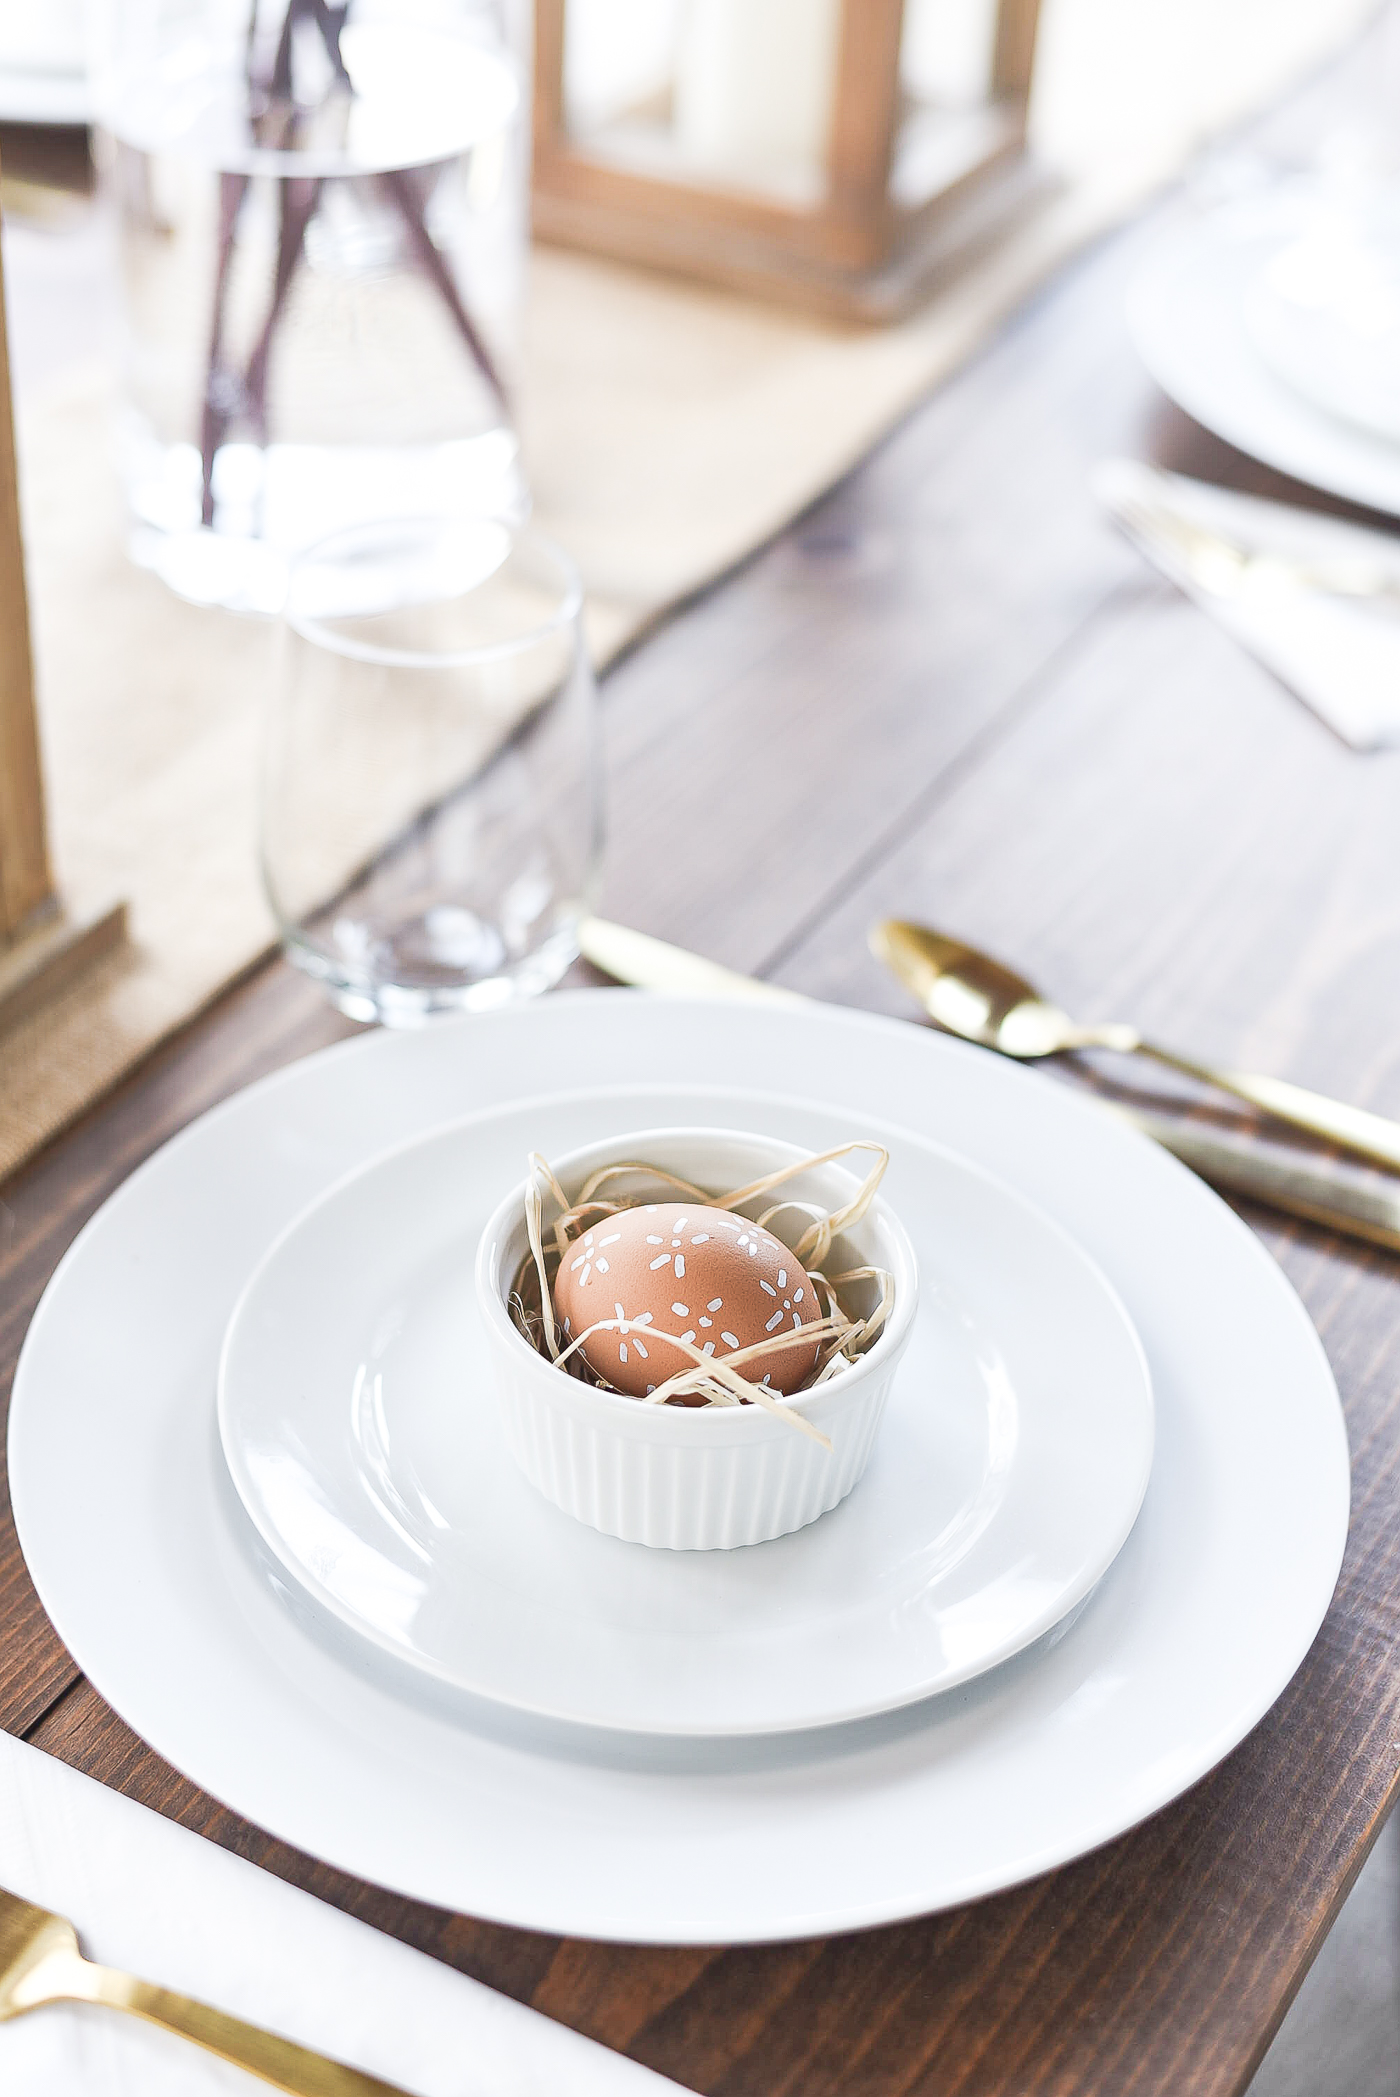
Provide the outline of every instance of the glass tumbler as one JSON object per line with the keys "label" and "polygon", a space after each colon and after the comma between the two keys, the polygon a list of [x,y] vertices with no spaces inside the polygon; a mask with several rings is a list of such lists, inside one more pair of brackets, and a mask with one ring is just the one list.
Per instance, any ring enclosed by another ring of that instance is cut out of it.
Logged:
{"label": "glass tumbler", "polygon": [[261,851],[265,884],[289,960],[320,981],[338,1006],[353,1018],[412,1025],[439,1011],[488,1008],[552,987],[576,956],[578,922],[591,906],[601,856],[602,803],[596,691],[582,630],[582,586],[568,557],[537,534],[496,521],[432,518],[351,527],[314,545],[293,564],[279,636],[261,779]]}

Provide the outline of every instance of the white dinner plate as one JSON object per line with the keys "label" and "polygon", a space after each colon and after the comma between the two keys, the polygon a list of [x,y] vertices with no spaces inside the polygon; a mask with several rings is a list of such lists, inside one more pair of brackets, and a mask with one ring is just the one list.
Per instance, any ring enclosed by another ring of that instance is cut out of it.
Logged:
{"label": "white dinner plate", "polygon": [[[316,1202],[271,1248],[234,1310],[220,1368],[219,1429],[234,1485],[270,1552],[316,1603],[391,1658],[475,1697],[566,1723],[689,1737],[767,1733],[838,1723],[907,1704],[980,1674],[1043,1635],[1083,1599],[1116,1556],[1140,1508],[1152,1459],[1152,1399],[1141,1343],[1103,1274],[1045,1214],[961,1159],[870,1119],[759,1094],[646,1087],[569,1094],[485,1112],[375,1161]],[[661,1125],[739,1127],[821,1153],[856,1135],[881,1139],[892,1157],[882,1192],[913,1238],[921,1275],[917,1321],[864,1479],[839,1507],[799,1532],[738,1551],[656,1551],[595,1532],[544,1499],[515,1466],[498,1416],[472,1277],[481,1228],[537,1150],[553,1158],[594,1142]]]}
{"label": "white dinner plate", "polygon": [[1271,362],[1259,348],[1260,293],[1269,269],[1298,240],[1311,208],[1311,191],[1291,184],[1268,195],[1183,221],[1167,232],[1141,266],[1129,290],[1128,315],[1135,346],[1157,384],[1191,416],[1237,449],[1303,482],[1391,515],[1400,515],[1400,444],[1333,414],[1284,378]]}
{"label": "white dinner plate", "polygon": [[[1107,1841],[1175,1797],[1229,1752],[1278,1696],[1310,1645],[1331,1597],[1346,1532],[1350,1486],[1343,1418],[1322,1348],[1296,1296],[1251,1231],[1182,1165],[1069,1088],[916,1026],[823,1008],[711,1005],[605,990],[358,1040],[289,1066],[195,1122],[127,1181],[79,1235],[51,1282],[26,1339],[11,1406],[10,1481],[20,1540],[44,1605],[95,1689],[176,1768],[255,1823],[333,1865],[430,1903],[536,1929],[626,1940],[706,1943],[805,1936],[934,1910],[1016,1883]],[[213,1394],[221,1339],[238,1292],[270,1243],[311,1200],[361,1162],[457,1117],[549,1090],[564,1072],[575,1087],[652,1082],[705,1086],[721,1072],[775,1090],[788,1086],[856,1118],[878,1112],[968,1156],[1044,1207],[1099,1261],[1138,1329],[1153,1377],[1157,1438],[1149,1486],[1133,1533],[1080,1613],[1025,1654],[941,1697],[847,1726],[745,1741],[675,1742],[563,1729],[482,1706],[474,1716],[365,1673],[361,1639],[347,1655],[253,1564],[218,1440]]]}
{"label": "white dinner plate", "polygon": [[1400,439],[1400,187],[1391,182],[1369,184],[1311,182],[1296,184],[1297,214],[1294,234],[1266,264],[1248,289],[1244,317],[1259,351],[1285,382],[1328,414],[1393,445]]}

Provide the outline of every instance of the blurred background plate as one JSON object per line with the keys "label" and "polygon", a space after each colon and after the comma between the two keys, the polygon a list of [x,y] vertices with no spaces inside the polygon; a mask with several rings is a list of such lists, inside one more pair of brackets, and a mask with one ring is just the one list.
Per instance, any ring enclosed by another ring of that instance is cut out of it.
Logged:
{"label": "blurred background plate", "polygon": [[1255,278],[1244,300],[1246,321],[1259,353],[1294,390],[1332,416],[1393,444],[1400,440],[1400,181],[1354,177],[1295,186],[1298,218],[1295,237],[1284,242]]}
{"label": "blurred background plate", "polygon": [[1266,274],[1298,241],[1316,200],[1310,185],[1293,185],[1266,196],[1184,221],[1166,234],[1130,286],[1128,309],[1133,342],[1156,383],[1191,417],[1242,452],[1309,485],[1388,514],[1400,516],[1400,444],[1330,412],[1284,376],[1260,349],[1251,305]]}

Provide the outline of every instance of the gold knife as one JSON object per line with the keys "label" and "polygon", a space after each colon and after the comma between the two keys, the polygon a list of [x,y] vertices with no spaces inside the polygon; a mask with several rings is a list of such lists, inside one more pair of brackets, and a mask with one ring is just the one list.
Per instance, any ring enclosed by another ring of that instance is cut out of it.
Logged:
{"label": "gold knife", "polygon": [[727,969],[700,956],[624,926],[595,917],[583,919],[578,935],[581,954],[594,966],[623,983],[666,993],[798,1005],[812,1002],[801,995]]}
{"label": "gold knife", "polygon": [[[1400,1251],[1400,1193],[1361,1186],[1320,1165],[1283,1160],[1244,1143],[1224,1138],[1201,1126],[1114,1105],[1108,1108],[1148,1135],[1218,1189],[1394,1251]],[[620,982],[677,995],[692,995],[796,1006],[814,1002],[798,993],[745,976],[673,945],[609,921],[590,917],[580,927],[580,949],[585,959]]]}

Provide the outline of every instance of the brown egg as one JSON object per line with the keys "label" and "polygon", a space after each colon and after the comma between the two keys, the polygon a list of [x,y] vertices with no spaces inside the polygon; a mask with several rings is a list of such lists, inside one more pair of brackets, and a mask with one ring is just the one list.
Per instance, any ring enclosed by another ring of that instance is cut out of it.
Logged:
{"label": "brown egg", "polygon": [[[672,1375],[694,1365],[687,1351],[667,1344],[666,1334],[684,1337],[719,1362],[744,1347],[817,1320],[822,1314],[810,1279],[791,1251],[766,1229],[721,1210],[678,1200],[624,1210],[593,1225],[567,1251],[554,1281],[554,1310],[569,1340],[605,1320],[611,1328],[591,1333],[581,1350],[592,1367],[618,1389],[640,1398]],[[740,1367],[738,1372],[785,1395],[795,1391],[815,1367],[820,1345],[814,1341],[783,1348]]]}

